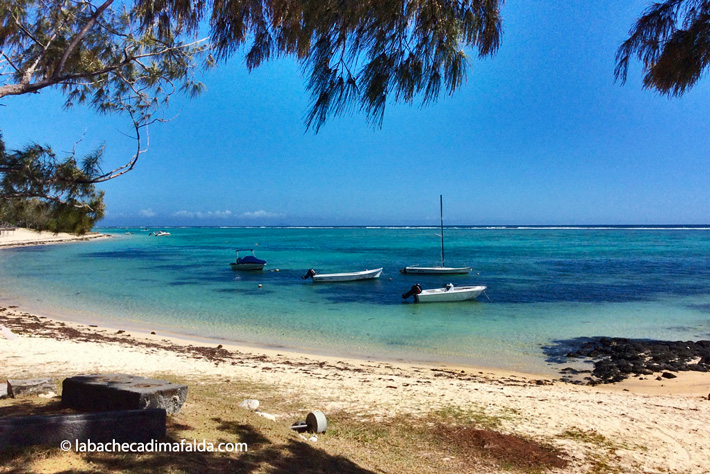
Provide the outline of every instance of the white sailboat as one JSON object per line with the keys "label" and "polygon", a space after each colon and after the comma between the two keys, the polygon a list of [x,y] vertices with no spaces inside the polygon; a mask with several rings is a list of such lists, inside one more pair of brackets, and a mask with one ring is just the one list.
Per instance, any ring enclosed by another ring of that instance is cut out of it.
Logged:
{"label": "white sailboat", "polygon": [[405,267],[399,271],[404,274],[467,274],[472,270],[471,267],[445,267],[444,248],[444,237],[443,214],[443,198],[440,194],[440,210],[441,232],[441,266],[420,266],[418,265]]}

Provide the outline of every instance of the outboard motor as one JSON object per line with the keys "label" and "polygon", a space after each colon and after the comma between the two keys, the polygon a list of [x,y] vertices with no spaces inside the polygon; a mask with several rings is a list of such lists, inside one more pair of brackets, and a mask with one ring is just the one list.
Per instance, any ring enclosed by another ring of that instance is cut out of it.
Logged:
{"label": "outboard motor", "polygon": [[314,269],[312,268],[307,271],[306,275],[302,276],[302,279],[306,280],[307,279],[312,277],[316,275],[316,273]]}
{"label": "outboard motor", "polygon": [[420,284],[416,283],[418,284],[413,285],[408,292],[401,295],[403,299],[406,299],[414,295],[418,295],[422,292],[422,288]]}

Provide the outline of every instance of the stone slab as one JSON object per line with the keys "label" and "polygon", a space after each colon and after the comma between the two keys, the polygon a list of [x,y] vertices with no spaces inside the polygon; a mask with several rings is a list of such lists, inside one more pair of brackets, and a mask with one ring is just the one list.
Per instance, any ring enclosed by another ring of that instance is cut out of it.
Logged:
{"label": "stone slab", "polygon": [[188,389],[187,385],[179,385],[164,380],[154,379],[125,374],[99,374],[97,375],[81,375],[68,378],[63,381],[62,401],[64,405],[80,410],[97,411],[125,410],[155,408],[163,409],[169,414],[174,414],[179,411],[186,399]]}
{"label": "stone slab", "polygon": [[0,399],[7,398],[8,396],[7,387],[7,383],[0,383]]}
{"label": "stone slab", "polygon": [[39,378],[35,379],[27,379],[23,380],[17,379],[7,379],[7,390],[9,396],[15,398],[36,395],[50,395],[54,397],[56,389],[54,382],[49,378]]}
{"label": "stone slab", "polygon": [[0,419],[0,449],[8,447],[22,447],[36,445],[45,445],[59,447],[61,442],[67,440],[71,442],[71,450],[75,450],[76,442],[108,443],[114,441],[118,443],[131,442],[143,443],[164,438],[166,434],[166,411],[161,409],[118,411],[71,415],[31,416]]}

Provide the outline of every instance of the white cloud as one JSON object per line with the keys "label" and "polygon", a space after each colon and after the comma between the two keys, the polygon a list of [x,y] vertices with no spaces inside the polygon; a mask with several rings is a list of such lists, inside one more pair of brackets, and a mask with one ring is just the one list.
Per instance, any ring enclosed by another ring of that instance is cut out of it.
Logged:
{"label": "white cloud", "polygon": [[152,208],[147,208],[149,209],[144,209],[138,212],[141,217],[154,217],[156,214],[157,213],[153,211]]}
{"label": "white cloud", "polygon": [[232,216],[232,212],[229,210],[219,211],[221,210],[214,211],[200,212],[202,211],[194,212],[184,210],[180,210],[172,214],[172,216],[177,217],[195,218],[199,219],[212,218],[227,218]]}
{"label": "white cloud", "polygon": [[251,212],[245,212],[239,215],[244,218],[271,218],[282,217],[283,214],[268,212],[264,210],[259,210]]}

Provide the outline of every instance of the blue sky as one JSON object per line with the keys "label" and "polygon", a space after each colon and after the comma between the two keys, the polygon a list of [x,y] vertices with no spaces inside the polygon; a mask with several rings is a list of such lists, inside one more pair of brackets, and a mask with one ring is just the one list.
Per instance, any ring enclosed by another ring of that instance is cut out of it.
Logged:
{"label": "blue sky", "polygon": [[[239,57],[202,77],[208,91],[196,99],[174,99],[170,111],[178,116],[171,122],[150,128],[150,150],[130,174],[101,186],[106,192],[107,214],[104,225],[378,225],[437,224],[439,193],[444,195],[446,224],[710,224],[710,126],[710,81],[704,80],[681,99],[670,99],[642,89],[640,68],[634,64],[625,87],[614,82],[614,53],[647,3],[643,1],[588,2],[543,0],[532,2],[506,2],[503,9],[504,31],[501,49],[494,58],[481,61],[473,57],[466,85],[455,94],[425,109],[389,103],[382,129],[372,130],[361,115],[332,119],[317,135],[306,131],[302,119],[309,103],[300,69],[291,59],[278,60],[249,73]],[[84,107],[62,112],[60,94],[44,90],[41,94],[5,99],[0,110],[0,127],[9,148],[18,147],[35,140],[65,151],[86,131],[82,152],[106,143],[106,168],[123,163],[133,151],[134,143],[120,132],[130,132],[126,118],[99,116]]]}

